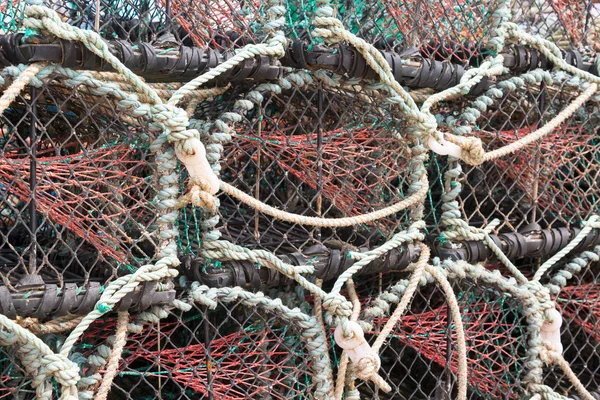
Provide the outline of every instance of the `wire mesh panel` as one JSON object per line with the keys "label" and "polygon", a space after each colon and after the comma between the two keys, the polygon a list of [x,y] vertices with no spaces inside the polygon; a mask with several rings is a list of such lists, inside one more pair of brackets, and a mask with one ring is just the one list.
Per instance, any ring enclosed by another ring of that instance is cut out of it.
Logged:
{"label": "wire mesh panel", "polygon": [[[502,158],[480,168],[467,171],[467,189],[462,200],[462,209],[473,224],[481,223],[485,225],[495,218],[501,219],[508,229],[517,230],[530,222],[549,227],[567,225],[586,219],[599,209],[597,193],[598,172],[595,162],[598,158],[597,133],[592,109],[583,109],[543,139],[510,156]],[[520,89],[498,99],[490,113],[484,117],[477,133],[490,149],[498,148],[521,138],[534,131],[561,112],[579,94],[570,89],[565,81],[549,86],[544,83],[534,86],[526,85]]]}
{"label": "wire mesh panel", "polygon": [[[410,314],[397,326],[382,348],[382,368],[392,382],[393,395],[388,395],[368,385],[362,385],[358,388],[366,399],[384,396],[403,398],[445,398],[456,395],[456,383],[453,373],[457,373],[459,361],[452,337],[455,326],[448,308],[439,289],[422,291],[413,301]],[[521,398],[522,394],[517,384],[522,377],[523,365],[526,361],[527,333],[524,327],[526,323],[519,304],[509,297],[503,297],[496,290],[465,281],[456,286],[465,332],[465,336],[470,367],[468,377],[470,399],[503,398]],[[376,318],[371,333],[375,334],[387,323],[387,318]],[[368,302],[364,307],[369,308]]]}
{"label": "wire mesh panel", "polygon": [[597,47],[597,26],[598,20],[597,3],[592,1],[588,2],[544,1],[529,1],[517,2],[513,7],[515,22],[522,24],[522,27],[553,41],[563,48],[578,48],[582,46]]}
{"label": "wire mesh panel", "polygon": [[[20,282],[26,286],[37,282],[26,282],[28,276],[43,276],[47,283],[56,284],[59,290],[80,291],[94,282],[95,291],[105,281],[139,266],[148,261],[154,252],[152,239],[148,235],[155,220],[152,201],[156,184],[151,173],[154,156],[148,150],[150,137],[143,117],[128,114],[114,95],[97,95],[99,82],[89,75],[90,84],[59,86],[69,79],[57,73],[55,80],[22,94],[2,115],[2,156],[1,160],[2,214],[2,278],[7,287],[15,292]],[[63,313],[74,311],[74,303],[62,309]]]}

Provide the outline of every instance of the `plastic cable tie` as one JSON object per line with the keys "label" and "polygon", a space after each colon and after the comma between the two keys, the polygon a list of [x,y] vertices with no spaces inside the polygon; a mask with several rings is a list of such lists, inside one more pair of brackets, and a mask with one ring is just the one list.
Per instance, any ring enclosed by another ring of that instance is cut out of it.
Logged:
{"label": "plastic cable tie", "polygon": [[380,359],[378,354],[372,350],[365,338],[363,330],[358,323],[350,321],[348,323],[353,335],[350,339],[345,336],[341,326],[339,324],[334,332],[334,338],[337,345],[346,351],[351,361],[356,365],[361,358],[367,355],[373,355],[373,359],[377,359],[377,370],[380,366]]}
{"label": "plastic cable tie", "polygon": [[176,150],[176,154],[178,158],[185,166],[191,178],[205,178],[210,184],[211,190],[211,194],[216,194],[219,189],[220,183],[219,179],[212,169],[206,157],[206,151],[204,146],[198,138],[188,139],[188,144],[194,149],[194,153],[190,155],[183,154]]}
{"label": "plastic cable tie", "polygon": [[433,136],[429,136],[427,143],[429,148],[434,152],[440,155],[448,155],[457,158],[461,158],[462,151],[461,147],[451,142],[442,139],[439,143]]}

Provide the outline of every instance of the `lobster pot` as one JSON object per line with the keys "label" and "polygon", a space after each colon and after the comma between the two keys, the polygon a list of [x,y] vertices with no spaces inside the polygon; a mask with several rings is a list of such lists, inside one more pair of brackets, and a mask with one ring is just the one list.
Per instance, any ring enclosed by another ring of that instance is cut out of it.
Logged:
{"label": "lobster pot", "polygon": [[[222,164],[221,178],[242,191],[279,210],[311,217],[338,218],[355,216],[384,208],[408,197],[410,148],[402,130],[402,123],[391,119],[391,106],[385,103],[382,98],[352,89],[331,89],[316,82],[308,86],[291,88],[276,94],[267,93],[262,104],[249,112],[246,119],[237,126],[232,141],[225,145]],[[407,227],[410,220],[405,210],[378,221],[337,228],[325,227],[321,228],[281,221],[258,212],[227,195],[222,195],[220,208],[222,233],[237,244],[283,253],[300,252],[317,244],[330,243],[335,246],[372,246],[380,243],[394,232]]]}
{"label": "lobster pot", "polygon": [[[512,153],[475,167],[463,168],[466,175],[459,201],[459,209],[471,225],[485,226],[495,219],[502,221],[498,228],[511,231],[518,230],[529,224],[537,224],[544,228],[552,228],[575,224],[600,210],[600,200],[597,195],[600,188],[600,171],[597,166],[600,155],[598,144],[597,116],[594,110],[594,102],[588,102],[560,124],[546,136]],[[568,77],[557,76],[550,85],[546,83],[518,85],[514,91],[504,91],[501,96],[493,98],[495,103],[484,112],[473,134],[481,139],[487,152],[512,143],[539,129],[562,112],[580,93],[581,89],[574,89],[570,86]],[[501,82],[496,88],[504,89]]]}
{"label": "lobster pot", "polygon": [[[157,185],[154,158],[148,147],[154,137],[139,101],[118,89],[118,85],[102,83],[88,73],[82,84],[74,84],[70,77],[54,72],[38,86],[28,88],[5,110],[0,119],[1,140],[0,171],[0,234],[2,261],[0,265],[3,281],[3,313],[42,318],[91,309],[99,297],[102,285],[120,275],[130,273],[153,258],[157,241],[154,235],[157,213],[154,198]],[[27,303],[19,302],[17,298],[30,291]],[[59,294],[44,300],[40,297],[49,291]],[[13,304],[17,311],[10,306],[11,298],[18,301]],[[46,283],[46,291],[36,291]],[[101,86],[105,94],[98,94]],[[78,78],[84,77],[72,71]]]}

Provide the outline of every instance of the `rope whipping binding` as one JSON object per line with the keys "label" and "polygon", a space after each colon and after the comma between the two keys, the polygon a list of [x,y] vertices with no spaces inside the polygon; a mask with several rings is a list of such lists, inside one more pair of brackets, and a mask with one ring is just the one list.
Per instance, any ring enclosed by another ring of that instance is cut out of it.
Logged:
{"label": "rope whipping binding", "polygon": [[[402,245],[411,243],[421,248],[422,255],[412,273],[409,295],[400,310],[407,305],[418,281],[437,280],[448,298],[457,330],[459,399],[467,396],[467,373],[465,336],[454,292],[447,279],[480,279],[523,301],[529,331],[528,366],[523,382],[528,392],[550,397],[553,391],[542,383],[540,362],[558,364],[585,398],[591,398],[553,346],[552,340],[542,339],[545,325],[552,325],[554,305],[547,288],[538,282],[545,271],[576,247],[583,234],[539,269],[531,282],[519,276],[518,289],[512,289],[516,282],[488,272],[483,267],[461,262],[429,262],[424,230],[424,207],[427,191],[426,146],[430,137],[443,144],[443,136],[431,111],[437,104],[463,96],[485,77],[493,77],[505,73],[501,56],[494,56],[466,74],[458,86],[433,95],[419,108],[404,88],[397,83],[387,62],[374,47],[346,30],[326,4],[317,4],[314,34],[332,44],[343,40],[361,53],[383,85],[369,84],[368,90],[383,89],[394,108],[406,118],[408,138],[394,130],[395,139],[410,142],[410,151],[407,199],[374,213],[340,218],[307,217],[289,212],[282,212],[221,182],[224,191],[260,212],[269,211],[271,216],[297,224],[324,227],[364,224],[391,216],[406,207],[410,207],[408,228],[393,235],[389,241],[366,252],[352,252],[355,264],[338,276],[330,291],[325,291],[305,276],[314,272],[315,267],[290,265],[266,250],[253,250],[218,238],[218,233],[209,230],[218,222],[212,214],[219,206],[206,180],[192,180],[187,195],[180,197],[179,180],[175,165],[176,155],[191,156],[198,148],[195,140],[203,138],[212,168],[216,173],[225,143],[233,139],[235,126],[255,107],[261,107],[266,95],[295,87],[302,87],[317,80],[320,85],[339,85],[338,78],[316,74],[311,78],[304,72],[295,72],[284,76],[278,84],[261,84],[233,104],[234,113],[218,111],[219,117],[204,124],[197,122],[198,130],[188,129],[188,117],[184,110],[175,107],[180,99],[215,77],[256,55],[283,57],[283,41],[278,33],[269,45],[250,45],[222,65],[184,85],[165,104],[152,87],[135,76],[112,55],[106,45],[92,31],[81,31],[60,21],[54,11],[36,6],[28,8],[26,26],[68,40],[80,41],[95,54],[104,59],[128,81],[133,89],[150,102],[148,106],[140,104],[137,118],[144,114],[155,121],[147,126],[156,136],[150,148],[156,155],[157,180],[161,186],[157,189],[158,230],[143,234],[157,237],[157,263],[143,266],[133,273],[116,278],[104,288],[95,310],[83,318],[63,343],[57,360],[27,372],[35,376],[40,399],[52,396],[44,382],[46,376],[61,373],[59,383],[67,388],[60,393],[64,396],[77,396],[76,374],[59,371],[72,370],[65,359],[79,338],[95,320],[105,314],[142,282],[154,282],[176,277],[179,262],[176,242],[180,236],[176,229],[179,216],[173,209],[187,210],[185,203],[191,201],[194,207],[206,207],[208,217],[203,223],[204,234],[199,249],[204,257],[218,261],[247,261],[275,269],[299,284],[311,295],[321,298],[328,325],[341,328],[347,340],[358,334],[351,323],[352,305],[340,292],[344,284],[372,262]],[[216,297],[230,301],[240,298],[249,305],[260,304],[298,325],[304,333],[323,330],[299,311],[280,307],[278,301],[250,293],[238,288],[209,289],[193,283],[190,293],[192,299],[214,308]],[[573,74],[573,69],[557,58],[557,50],[547,43],[525,35],[503,20],[509,14],[500,7],[495,13],[498,23],[494,26],[497,36],[490,43],[498,53],[505,38],[517,38],[528,41],[558,67]],[[365,358],[357,357],[351,373],[362,380],[372,380],[385,391],[392,387],[377,374],[378,362],[373,350],[382,345],[379,338]],[[450,229],[444,240],[468,239],[490,241],[488,230],[481,231],[470,226],[457,215],[445,221]],[[581,95],[549,127],[557,126],[580,108],[595,92],[595,78],[588,74],[576,72],[581,80]],[[481,141],[447,135],[461,146],[467,163],[480,164]],[[332,381],[330,364],[324,346],[320,345],[311,350],[320,363],[313,379],[318,382]],[[285,10],[276,3],[269,12],[274,21],[269,29],[278,28]],[[315,396],[325,398],[333,395],[333,388],[317,382]],[[157,321],[162,312],[155,310],[139,318]],[[22,74],[33,86],[33,77],[27,77],[40,72],[30,68]],[[170,305],[189,310],[190,306],[178,300]],[[7,93],[24,89],[19,80]],[[543,135],[534,133],[527,141],[540,140]],[[34,341],[19,331],[19,340]],[[36,343],[37,350],[45,355],[49,351]],[[224,294],[204,296],[213,289]],[[7,322],[6,327],[16,331],[21,329]],[[596,228],[592,218],[586,232]],[[172,149],[162,149],[167,142],[174,144]],[[460,234],[453,237],[448,234],[453,228]],[[124,340],[117,338],[116,353]],[[519,150],[519,146],[512,146],[511,152]],[[487,107],[487,99],[478,102]],[[114,365],[114,355],[108,366]]]}

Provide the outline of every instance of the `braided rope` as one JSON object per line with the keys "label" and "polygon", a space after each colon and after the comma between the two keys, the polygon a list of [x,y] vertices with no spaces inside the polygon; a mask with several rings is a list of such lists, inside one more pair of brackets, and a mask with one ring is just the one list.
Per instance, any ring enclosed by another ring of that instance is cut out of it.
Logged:
{"label": "braided rope", "polygon": [[234,197],[243,203],[265,214],[273,217],[279,220],[297,224],[321,227],[344,227],[351,226],[373,222],[391,215],[408,208],[413,207],[424,199],[428,191],[428,183],[425,175],[422,180],[418,182],[420,187],[416,192],[412,193],[409,197],[398,202],[392,205],[376,211],[351,217],[333,218],[311,217],[291,213],[277,209],[262,202],[234,187],[224,182],[221,182],[221,189],[226,193]]}
{"label": "braided rope", "polygon": [[375,351],[379,351],[385,340],[400,320],[414,296],[423,275],[426,269],[426,265],[429,261],[431,250],[426,246],[421,246],[421,253],[416,263],[407,287],[396,309],[379,333],[377,338],[371,348]]}
{"label": "braided rope", "polygon": [[559,261],[571,252],[581,241],[585,239],[588,234],[594,229],[600,228],[600,216],[593,215],[584,223],[584,227],[578,234],[567,246],[557,253],[543,264],[539,268],[534,275],[533,280],[539,281],[546,271],[555,265]]}
{"label": "braided rope", "polygon": [[[352,368],[348,368],[350,360],[345,349],[342,353],[337,373],[337,378],[335,386],[334,397],[335,400],[341,400],[344,394],[344,390],[347,385],[353,385],[354,378],[352,376]],[[353,280],[349,279],[346,283],[350,300],[352,302],[353,308],[352,313],[349,319],[353,322],[357,322],[361,309],[360,299],[358,297]]]}
{"label": "braided rope", "polygon": [[0,335],[0,341],[2,345],[13,345],[16,341],[22,345],[19,350],[22,355],[21,359],[27,372],[33,377],[32,385],[36,390],[36,395],[39,400],[50,400],[52,397],[52,386],[48,379],[54,378],[62,388],[60,400],[77,400],[78,391],[77,384],[80,379],[79,368],[65,356],[61,354],[55,354],[42,340],[26,329],[22,327],[15,322],[0,314],[0,327],[11,333],[7,335]]}
{"label": "braided rope", "polygon": [[119,361],[124,347],[127,341],[127,334],[129,319],[129,312],[119,312],[118,315],[117,325],[115,335],[115,339],[110,357],[107,363],[106,371],[95,397],[96,400],[106,400],[112,385],[112,383],[118,372]]}

